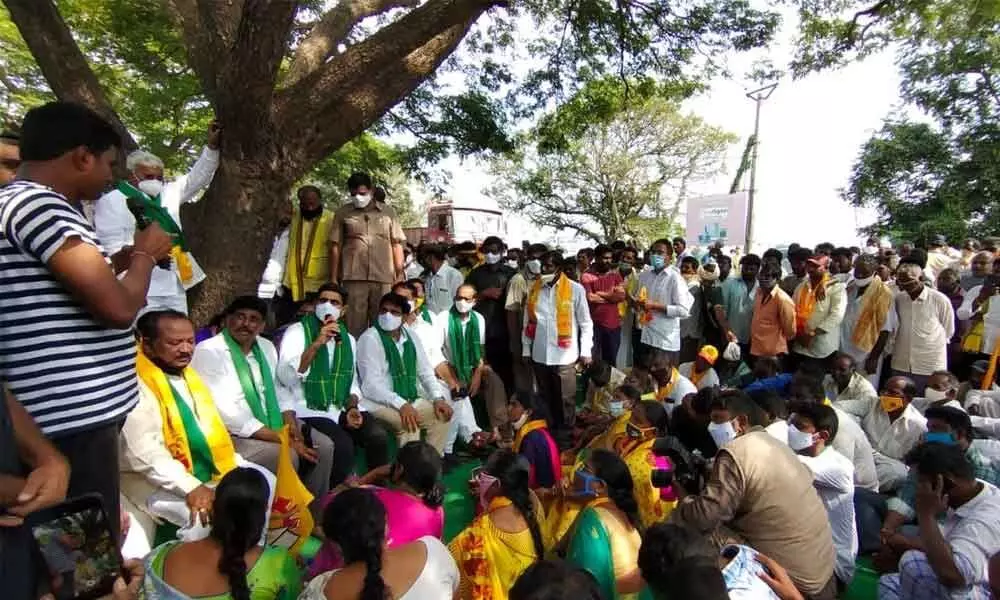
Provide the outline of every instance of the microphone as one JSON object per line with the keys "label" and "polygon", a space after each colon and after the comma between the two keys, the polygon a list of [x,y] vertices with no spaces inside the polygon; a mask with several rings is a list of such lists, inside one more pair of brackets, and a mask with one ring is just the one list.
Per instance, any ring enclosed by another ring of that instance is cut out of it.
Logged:
{"label": "microphone", "polygon": [[[152,221],[145,215],[142,203],[137,199],[130,197],[126,197],[127,208],[134,218],[136,222],[137,229],[141,231],[151,225]],[[168,270],[171,268],[171,258],[165,258],[157,263],[157,267]]]}

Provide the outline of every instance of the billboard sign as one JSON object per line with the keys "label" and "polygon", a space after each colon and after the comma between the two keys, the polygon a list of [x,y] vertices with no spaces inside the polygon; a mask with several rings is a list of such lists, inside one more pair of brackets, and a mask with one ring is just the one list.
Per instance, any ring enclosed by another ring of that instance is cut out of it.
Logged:
{"label": "billboard sign", "polygon": [[687,203],[686,226],[686,240],[688,245],[706,246],[719,242],[727,246],[745,246],[745,234],[747,214],[747,192],[740,192],[735,194],[713,195],[690,199]]}

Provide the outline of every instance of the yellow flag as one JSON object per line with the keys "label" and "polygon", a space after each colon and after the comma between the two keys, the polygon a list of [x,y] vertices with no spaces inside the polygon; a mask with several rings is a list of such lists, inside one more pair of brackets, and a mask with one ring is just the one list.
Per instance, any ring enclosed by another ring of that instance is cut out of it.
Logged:
{"label": "yellow flag", "polygon": [[281,447],[278,463],[275,493],[268,526],[267,543],[271,545],[287,548],[291,553],[297,553],[313,531],[314,523],[312,515],[308,508],[314,497],[304,486],[292,464],[290,453],[287,425],[280,430]]}

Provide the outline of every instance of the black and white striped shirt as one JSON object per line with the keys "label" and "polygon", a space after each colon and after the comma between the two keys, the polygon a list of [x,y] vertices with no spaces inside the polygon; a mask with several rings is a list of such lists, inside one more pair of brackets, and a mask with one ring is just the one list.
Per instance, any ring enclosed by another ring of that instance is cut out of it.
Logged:
{"label": "black and white striped shirt", "polygon": [[51,189],[30,181],[18,181],[0,189],[0,376],[47,436],[57,437],[100,427],[123,419],[137,402],[138,390],[135,367],[136,343],[131,331],[109,329],[94,319],[47,268],[47,262],[67,239],[76,237],[104,252],[91,225],[64,197]]}

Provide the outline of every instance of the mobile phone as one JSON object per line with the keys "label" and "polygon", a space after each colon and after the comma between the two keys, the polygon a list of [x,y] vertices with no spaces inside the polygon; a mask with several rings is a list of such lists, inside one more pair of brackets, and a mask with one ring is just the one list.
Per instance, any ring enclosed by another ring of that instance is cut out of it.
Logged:
{"label": "mobile phone", "polygon": [[112,591],[114,582],[123,572],[123,562],[100,497],[96,494],[88,494],[31,514],[25,519],[51,576],[51,591],[56,600],[91,600],[109,595]]}

